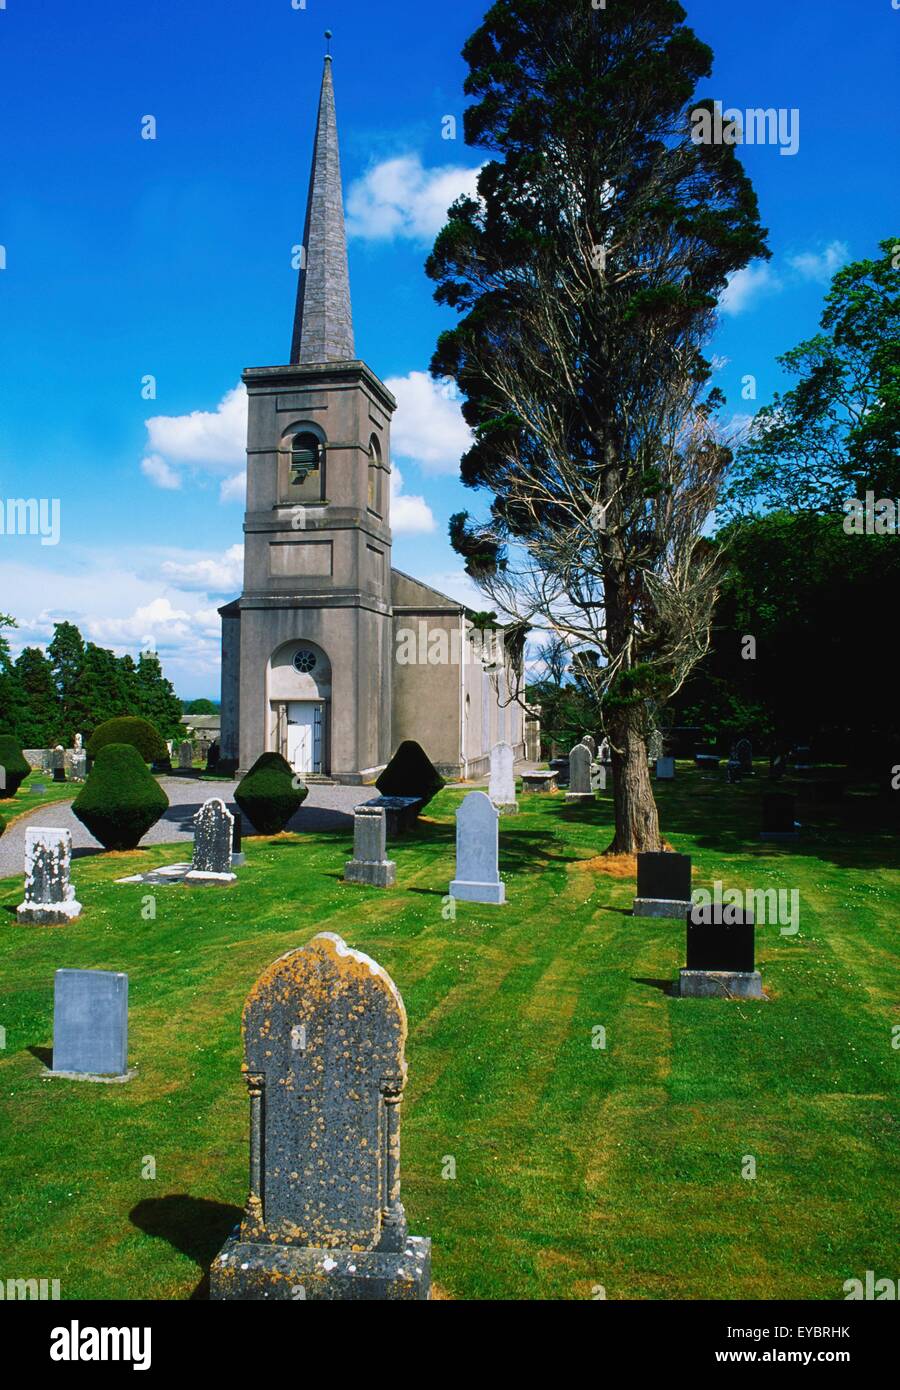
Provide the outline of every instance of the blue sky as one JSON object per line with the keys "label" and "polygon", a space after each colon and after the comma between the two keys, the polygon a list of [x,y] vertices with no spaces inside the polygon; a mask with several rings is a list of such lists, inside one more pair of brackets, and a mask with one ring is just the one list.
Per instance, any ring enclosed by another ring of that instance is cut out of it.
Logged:
{"label": "blue sky", "polygon": [[[475,0],[433,6],[401,0],[312,0],[294,10],[290,0],[154,0],[153,5],[0,0],[0,320],[0,495],[60,498],[60,544],[43,546],[36,536],[0,536],[0,608],[21,620],[16,646],[48,640],[54,619],[71,618],[96,642],[136,653],[151,637],[181,695],[218,694],[217,606],[240,591],[240,398],[230,396],[245,366],[281,363],[288,357],[295,283],[290,248],[300,240],[326,27],[331,27],[357,351],[399,395],[393,454],[403,484],[395,509],[394,564],[462,597],[473,596],[445,539],[448,516],[477,500],[456,482],[456,461],[466,438],[453,400],[437,395],[424,376],[437,334],[453,317],[433,304],[423,264],[442,211],[471,177],[480,157],[461,142],[463,43],[485,11]],[[780,384],[774,357],[814,331],[830,271],[899,232],[897,141],[900,0],[758,0],[753,4],[685,3],[690,23],[717,55],[712,79],[697,92],[739,109],[762,106],[800,110],[799,152],[785,157],[775,146],[743,147],[774,255],[733,285],[714,341],[730,415],[750,415]],[[757,378],[757,400],[740,397],[744,375]],[[459,120],[459,139],[443,139],[448,114]],[[156,140],[140,138],[146,115],[156,119]],[[156,377],[156,400],[142,398],[142,380]]]}

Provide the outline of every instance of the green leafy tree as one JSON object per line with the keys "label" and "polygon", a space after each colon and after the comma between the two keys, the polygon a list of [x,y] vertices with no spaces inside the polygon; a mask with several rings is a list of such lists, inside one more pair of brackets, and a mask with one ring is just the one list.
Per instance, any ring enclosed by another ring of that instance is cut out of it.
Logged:
{"label": "green leafy tree", "polygon": [[147,650],[139,655],[136,672],[137,711],[157,728],[163,739],[172,739],[183,737],[184,727],[181,722],[182,703],[176,695],[173,685],[164,675],[158,654]]}
{"label": "green leafy tree", "polygon": [[219,713],[219,707],[212,701],[203,697],[181,702],[183,713],[191,715],[213,715]]}
{"label": "green leafy tree", "polygon": [[132,700],[129,693],[127,675],[113,652],[89,642],[85,648],[83,660],[65,707],[66,738],[70,744],[75,733],[81,732],[86,741],[99,724],[111,718],[132,713]]}
{"label": "green leafy tree", "polygon": [[85,644],[79,629],[72,623],[65,621],[54,625],[54,634],[47,649],[60,701],[63,719],[63,731],[67,737],[78,731],[77,726],[72,726],[69,711],[85,657]]}
{"label": "green leafy tree", "polygon": [[839,270],[833,279],[820,322],[821,332],[780,357],[778,363],[798,384],[756,413],[748,442],[738,451],[726,502],[731,512],[746,514],[759,508],[840,512],[845,501],[872,490],[878,498],[900,496],[900,237],[882,241],[880,258],[857,261]]}
{"label": "green leafy tree", "polygon": [[15,628],[17,624],[11,616],[0,613],[0,732],[20,737],[24,707],[24,694],[11,655],[10,643],[3,630]]}
{"label": "green leafy tree", "polygon": [[16,660],[15,669],[24,697],[19,733],[25,748],[45,748],[56,746],[61,740],[62,710],[50,660],[39,647],[25,647]]}
{"label": "green leafy tree", "polygon": [[476,441],[460,463],[463,483],[492,495],[489,522],[469,524],[464,513],[453,518],[450,539],[487,597],[514,620],[560,633],[572,646],[597,653],[590,680],[614,751],[615,852],[659,849],[662,843],[646,758],[647,709],[673,695],[707,647],[718,554],[701,537],[730,456],[711,425],[721,394],[707,390],[711,370],[703,352],[728,276],[767,251],[752,188],[731,145],[695,143],[692,112],[712,106],[694,99],[696,84],[711,73],[712,52],[684,25],[685,10],[673,0],[595,8],[582,0],[498,0],[467,44],[465,140],[496,155],[479,174],[478,195],[455,203],[427,265],[439,302],[457,310],[461,321],[440,338],[431,371],[457,381]]}

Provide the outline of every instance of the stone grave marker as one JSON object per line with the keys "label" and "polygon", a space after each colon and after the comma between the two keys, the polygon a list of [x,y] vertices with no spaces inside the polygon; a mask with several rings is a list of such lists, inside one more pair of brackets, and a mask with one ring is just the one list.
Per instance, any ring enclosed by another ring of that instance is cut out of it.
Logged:
{"label": "stone grave marker", "polygon": [[72,753],[71,764],[71,776],[74,781],[83,782],[87,775],[87,753],[82,749],[77,749]]}
{"label": "stone grave marker", "polygon": [[191,869],[185,876],[185,881],[192,884],[201,883],[223,884],[232,883],[237,879],[231,867],[234,819],[223,800],[216,798],[208,799],[194,817],[194,843]]}
{"label": "stone grave marker", "polygon": [[742,738],[737,741],[734,746],[734,755],[739,765],[742,776],[748,776],[752,775],[753,769],[753,752],[751,743],[747,738]]}
{"label": "stone grave marker", "polygon": [[556,770],[523,770],[522,775],[522,792],[555,793],[558,789]]}
{"label": "stone grave marker", "polygon": [[488,795],[500,814],[514,814],[518,812],[514,772],[514,750],[508,743],[500,742],[492,747],[490,755],[490,773]]}
{"label": "stone grave marker", "polygon": [[574,746],[569,755],[569,788],[565,795],[566,803],[581,803],[595,801],[595,796],[591,784],[592,755],[589,747],[583,742]]}
{"label": "stone grave marker", "polygon": [[210,1295],[213,1300],[426,1300],[430,1290],[430,1240],[409,1235],[400,1193],[400,1104],[406,1079],[405,1044],[408,1025],[401,995],[385,970],[332,933],[321,933],[305,946],[280,957],[264,971],[247,998],[243,1012],[244,1070],[250,1096],[250,1191],[239,1232],[228,1239],[211,1267]]}
{"label": "stone grave marker", "polygon": [[65,751],[61,745],[57,745],[51,752],[51,764],[54,782],[66,782],[65,761]]}
{"label": "stone grave marker", "polygon": [[655,775],[657,780],[673,780],[675,776],[675,759],[672,757],[658,757],[656,760]]}
{"label": "stone grave marker", "polygon": [[589,749],[592,761],[597,756],[597,745],[596,741],[592,735],[588,734],[582,737],[580,742]]}
{"label": "stone grave marker", "polygon": [[236,807],[231,809],[233,820],[232,854],[231,859],[232,867],[239,866],[245,862],[246,856],[242,849],[242,834],[243,824],[242,813]]}
{"label": "stone grave marker", "polygon": [[384,808],[362,804],[354,809],[354,835],[353,858],[345,864],[344,877],[346,881],[384,888],[394,885],[396,878],[396,863],[386,859],[386,820]]}
{"label": "stone grave marker", "polygon": [[666,852],[643,852],[637,854],[637,894],[633,903],[633,915],[637,917],[682,917],[691,906],[691,856]]}
{"label": "stone grave marker", "polygon": [[192,745],[189,740],[185,740],[180,743],[179,748],[178,761],[179,769],[188,770],[192,768],[193,764],[193,752]]}
{"label": "stone grave marker", "polygon": [[135,1073],[128,1071],[128,977],[126,973],[101,970],[57,969],[54,980],[53,1066],[45,1075],[90,1079],[126,1080]]}
{"label": "stone grave marker", "polygon": [[678,993],[683,997],[723,997],[762,998],[761,974],[755,969],[754,924],[753,913],[741,908],[720,904],[692,907],[686,914],[686,967],[680,971]]}
{"label": "stone grave marker", "polygon": [[498,811],[485,792],[472,790],[464,799],[456,812],[456,876],[449,886],[449,895],[460,900],[499,905],[505,904],[505,885],[499,878]]}
{"label": "stone grave marker", "polygon": [[772,793],[762,797],[763,827],[759,837],[766,841],[795,841],[798,837],[798,831],[795,819],[795,797],[788,793]]}
{"label": "stone grave marker", "polygon": [[610,740],[604,736],[598,748],[597,758],[604,766],[611,765],[612,760]]}
{"label": "stone grave marker", "polygon": [[25,834],[25,873],[24,900],[17,908],[17,920],[22,923],[41,925],[58,925],[70,922],[81,913],[81,905],[75,898],[75,892],[70,880],[72,842],[70,830],[61,828],[43,827],[28,825]]}

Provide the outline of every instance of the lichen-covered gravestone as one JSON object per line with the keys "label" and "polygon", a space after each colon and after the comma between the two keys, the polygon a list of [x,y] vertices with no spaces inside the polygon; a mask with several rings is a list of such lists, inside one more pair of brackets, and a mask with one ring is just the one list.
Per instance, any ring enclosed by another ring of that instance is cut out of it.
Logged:
{"label": "lichen-covered gravestone", "polygon": [[194,843],[192,865],[185,878],[185,882],[223,884],[236,882],[236,876],[231,869],[234,819],[222,799],[212,798],[203,805],[194,817]]}
{"label": "lichen-covered gravestone", "polygon": [[409,1236],[400,1195],[400,1104],[406,1077],[405,1046],[407,1023],[403,1002],[390,976],[370,958],[351,949],[334,933],[320,933],[306,946],[280,957],[262,974],[246,1000],[243,1017],[244,1070],[250,1094],[250,1194],[241,1226],[223,1247],[210,1269],[210,1294],[215,1300],[427,1300],[430,1289],[430,1240]]}
{"label": "lichen-covered gravestone", "polygon": [[72,755],[71,762],[71,776],[73,781],[83,782],[87,775],[87,753],[82,749],[75,749]]}
{"label": "lichen-covered gravestone", "polygon": [[40,925],[55,925],[69,923],[81,913],[81,905],[75,898],[75,892],[70,880],[71,852],[71,833],[68,829],[27,826],[26,831],[24,900],[17,908],[18,922]]}
{"label": "lichen-covered gravestone", "polygon": [[490,773],[488,795],[500,814],[514,814],[518,812],[514,772],[514,750],[507,742],[500,742],[492,747],[490,755]]}
{"label": "lichen-covered gravestone", "polygon": [[90,1079],[128,1080],[132,1074],[127,1069],[128,1035],[128,977],[125,973],[100,970],[60,969],[54,974],[54,1004],[53,1067],[46,1075]]}
{"label": "lichen-covered gravestone", "polygon": [[569,788],[565,797],[566,803],[576,803],[589,802],[595,799],[591,780],[592,758],[590,748],[583,742],[576,745],[569,754]]}
{"label": "lichen-covered gravestone", "polygon": [[386,819],[383,807],[362,804],[354,809],[354,835],[353,858],[345,864],[344,876],[346,881],[380,887],[393,886],[396,876],[396,863],[386,859]]}
{"label": "lichen-covered gravestone", "polygon": [[188,741],[182,741],[179,746],[179,753],[178,758],[179,768],[183,770],[191,769],[193,765],[193,751],[192,744]]}
{"label": "lichen-covered gravestone", "polygon": [[471,791],[464,799],[456,813],[456,876],[449,886],[449,895],[460,900],[499,905],[505,904],[505,886],[499,877],[498,812],[488,795],[481,791]]}

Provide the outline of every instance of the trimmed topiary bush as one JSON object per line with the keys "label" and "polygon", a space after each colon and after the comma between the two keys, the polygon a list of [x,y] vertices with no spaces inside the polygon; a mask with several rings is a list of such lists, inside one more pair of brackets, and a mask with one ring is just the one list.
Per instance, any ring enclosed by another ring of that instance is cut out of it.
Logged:
{"label": "trimmed topiary bush", "polygon": [[110,744],[101,748],[85,783],[72,805],[75,814],[93,836],[107,849],[124,850],[136,848],[144,834],[158,821],[169,805],[168,797],[148,770],[139,751],[131,744]]}
{"label": "trimmed topiary bush", "polygon": [[420,797],[424,806],[446,785],[420,745],[416,741],[408,740],[401,743],[394,755],[376,781],[375,786],[383,796]]}
{"label": "trimmed topiary bush", "polygon": [[13,736],[0,734],[0,766],[4,771],[4,775],[0,777],[0,798],[9,798],[14,796],[22,782],[27,778],[31,769],[17,741]]}
{"label": "trimmed topiary bush", "polygon": [[156,729],[148,720],[134,716],[124,716],[110,719],[98,725],[89,738],[86,750],[89,758],[94,761],[102,748],[114,744],[125,744],[136,748],[145,764],[166,758],[168,751],[166,744]]}
{"label": "trimmed topiary bush", "polygon": [[0,837],[2,837],[6,827],[6,822],[4,818],[0,815]]}
{"label": "trimmed topiary bush", "polygon": [[308,795],[308,788],[303,785],[295,787],[293,782],[294,774],[287,760],[278,753],[268,752],[260,756],[240,782],[235,792],[235,801],[258,833],[266,835],[279,833],[283,829]]}

